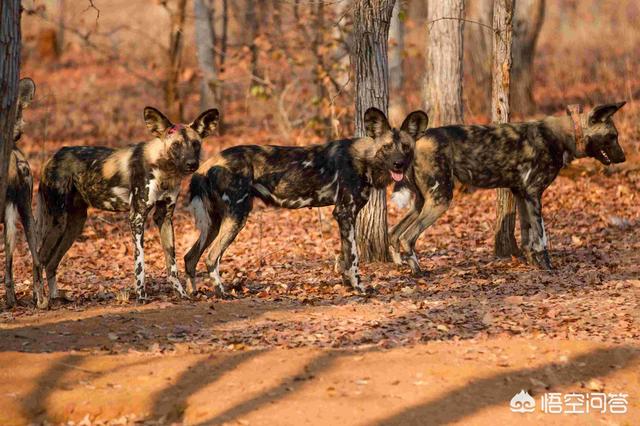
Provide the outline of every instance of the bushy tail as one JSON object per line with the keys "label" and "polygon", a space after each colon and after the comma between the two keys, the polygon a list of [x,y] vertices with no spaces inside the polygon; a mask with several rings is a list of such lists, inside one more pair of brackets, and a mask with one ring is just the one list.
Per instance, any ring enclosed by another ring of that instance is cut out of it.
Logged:
{"label": "bushy tail", "polygon": [[200,174],[194,174],[191,179],[189,187],[189,205],[195,221],[196,228],[202,233],[206,234],[214,221],[218,222],[221,215],[220,208],[224,208],[223,203],[219,196],[218,192],[214,190],[210,177]]}

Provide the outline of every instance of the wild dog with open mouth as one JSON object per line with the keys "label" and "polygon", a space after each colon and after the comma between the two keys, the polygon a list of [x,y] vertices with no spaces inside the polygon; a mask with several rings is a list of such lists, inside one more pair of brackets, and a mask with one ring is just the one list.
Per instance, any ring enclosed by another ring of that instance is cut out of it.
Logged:
{"label": "wild dog with open mouth", "polygon": [[13,278],[13,255],[15,247],[16,225],[19,216],[26,236],[33,263],[33,291],[34,299],[38,308],[45,309],[48,305],[48,300],[44,295],[42,277],[42,269],[38,256],[35,223],[32,212],[32,198],[33,180],[30,167],[22,151],[18,148],[17,143],[21,137],[24,121],[22,116],[23,110],[29,106],[35,93],[35,83],[29,78],[22,78],[19,83],[19,90],[16,111],[16,118],[13,133],[13,141],[14,145],[9,159],[7,185],[6,203],[3,222],[6,265],[5,274],[5,285],[7,306],[11,307],[16,304],[16,299]]}
{"label": "wild dog with open mouth", "polygon": [[625,156],[618,142],[618,133],[611,116],[625,104],[625,102],[595,106],[587,115],[574,107],[568,108],[568,116],[548,117],[540,121],[474,126],[456,125],[429,129],[416,143],[416,154],[411,172],[407,174],[406,184],[396,185],[393,198],[400,198],[397,191],[408,190],[416,194],[412,209],[391,230],[390,247],[395,263],[407,261],[414,273],[420,272],[414,246],[422,232],[447,210],[453,196],[454,176],[463,184],[481,188],[510,188],[515,197],[521,225],[521,246],[528,261],[551,270],[543,219],[541,199],[543,192],[554,180],[561,169],[575,158],[592,157],[606,165],[625,161]]}
{"label": "wild dog with open mouth", "polygon": [[407,116],[400,129],[391,128],[385,115],[374,107],[365,112],[366,137],[334,141],[321,145],[302,147],[264,146],[238,146],[227,149],[204,163],[192,177],[190,187],[190,199],[200,237],[185,256],[188,292],[196,291],[195,275],[197,263],[205,250],[212,245],[206,263],[209,275],[215,281],[219,294],[225,294],[219,271],[221,257],[243,227],[252,208],[254,196],[269,205],[291,209],[336,205],[332,214],[338,223],[341,239],[341,265],[343,282],[360,291],[365,291],[359,279],[355,227],[357,214],[368,201],[371,188],[384,188],[393,181],[401,181],[412,160],[415,140],[426,128],[428,119],[423,111],[415,111]]}
{"label": "wild dog with open mouth", "polygon": [[146,299],[144,265],[144,227],[146,218],[151,209],[155,208],[153,219],[159,230],[170,282],[181,297],[187,296],[179,280],[175,256],[172,218],[182,179],[197,170],[199,165],[202,139],[210,135],[217,126],[219,114],[216,109],[207,110],[189,125],[173,124],[155,108],[145,107],[144,119],[148,128],[155,138],[150,141],[119,149],[104,147],[63,147],[45,165],[40,185],[39,196],[38,223],[42,240],[39,254],[46,273],[51,298],[57,297],[56,270],[62,258],[82,231],[89,207],[110,211],[129,211],[129,219],[135,247],[135,290],[139,300]]}

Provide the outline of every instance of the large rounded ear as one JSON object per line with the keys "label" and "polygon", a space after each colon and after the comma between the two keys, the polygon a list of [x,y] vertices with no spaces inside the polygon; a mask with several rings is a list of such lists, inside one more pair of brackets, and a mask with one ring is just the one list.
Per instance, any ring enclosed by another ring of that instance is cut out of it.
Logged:
{"label": "large rounded ear", "polygon": [[589,115],[589,124],[595,124],[599,122],[603,122],[607,120],[623,106],[626,104],[626,101],[616,103],[599,105],[593,108]]}
{"label": "large rounded ear", "polygon": [[202,139],[212,134],[217,127],[219,122],[219,111],[216,109],[209,109],[200,114],[190,125],[191,128],[199,134]]}
{"label": "large rounded ear", "polygon": [[164,131],[173,125],[169,119],[159,111],[153,107],[147,106],[144,110],[144,119],[148,129],[154,136],[161,137]]}
{"label": "large rounded ear", "polygon": [[390,130],[390,126],[388,122],[387,118],[384,113],[376,108],[368,108],[364,115],[364,121],[366,137],[367,136],[375,139],[384,133]]}
{"label": "large rounded ear", "polygon": [[410,134],[413,138],[417,140],[426,130],[428,126],[428,117],[426,113],[420,110],[418,110],[409,114],[402,123],[401,130],[406,132]]}
{"label": "large rounded ear", "polygon": [[35,93],[35,84],[32,79],[27,77],[20,80],[19,82],[19,86],[18,103],[24,108],[28,107],[32,101]]}

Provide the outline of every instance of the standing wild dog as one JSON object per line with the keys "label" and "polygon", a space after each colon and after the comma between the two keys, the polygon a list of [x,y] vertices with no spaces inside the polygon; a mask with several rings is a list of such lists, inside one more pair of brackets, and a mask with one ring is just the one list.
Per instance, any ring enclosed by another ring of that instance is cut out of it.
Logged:
{"label": "standing wild dog", "polygon": [[202,139],[211,134],[217,126],[219,114],[215,109],[204,111],[191,125],[173,124],[155,108],[147,107],[143,111],[146,125],[155,138],[150,141],[119,149],[103,147],[63,147],[46,163],[40,185],[38,221],[42,242],[39,254],[46,273],[51,298],[57,297],[56,270],[62,258],[82,231],[89,207],[110,211],[128,211],[135,248],[135,289],[139,300],[145,299],[143,239],[145,220],[151,209],[155,207],[154,221],[159,229],[169,278],[175,290],[183,297],[187,296],[179,280],[175,257],[172,218],[182,179],[197,170],[199,165]]}
{"label": "standing wild dog", "polygon": [[22,117],[23,109],[29,106],[35,93],[35,83],[29,78],[22,78],[19,83],[19,91],[16,109],[16,118],[13,133],[13,141],[14,145],[9,159],[6,201],[4,216],[4,237],[6,264],[5,277],[6,300],[9,307],[14,306],[16,301],[13,279],[13,253],[15,248],[16,224],[19,216],[22,223],[32,257],[33,265],[33,292],[36,303],[39,308],[44,308],[48,307],[48,300],[44,297],[42,278],[42,268],[38,258],[35,224],[32,213],[32,198],[33,180],[29,164],[21,150],[17,147],[17,143],[21,137],[24,121]]}
{"label": "standing wild dog", "polygon": [[408,189],[415,194],[415,202],[411,209],[391,231],[390,241],[392,254],[396,263],[407,260],[413,272],[417,274],[420,270],[415,251],[415,244],[421,233],[435,221],[449,206],[453,193],[454,177],[464,184],[482,188],[509,188],[515,196],[521,225],[522,248],[528,261],[546,269],[551,269],[543,220],[541,199],[543,192],[554,180],[561,169],[575,158],[593,157],[606,165],[625,161],[625,156],[618,142],[618,134],[611,117],[625,102],[595,106],[588,114],[579,112],[574,108],[568,109],[568,116],[548,117],[540,121],[474,126],[456,125],[430,129],[416,143],[416,153],[412,170],[408,173],[406,184],[398,185],[395,190]]}
{"label": "standing wild dog", "polygon": [[255,196],[269,205],[291,209],[335,205],[333,215],[338,223],[341,239],[341,265],[343,282],[360,291],[365,291],[359,280],[355,227],[357,214],[368,201],[371,188],[383,188],[393,181],[401,181],[413,158],[415,140],[427,127],[427,115],[421,111],[412,112],[404,121],[400,130],[390,127],[385,115],[373,107],[364,114],[367,137],[334,141],[321,145],[302,147],[258,146],[238,146],[227,149],[205,162],[192,177],[190,187],[190,199],[200,237],[185,257],[188,291],[196,291],[195,276],[197,263],[204,251],[212,245],[206,263],[210,277],[215,281],[219,294],[225,294],[219,271],[221,257],[243,227],[252,208],[253,200]]}

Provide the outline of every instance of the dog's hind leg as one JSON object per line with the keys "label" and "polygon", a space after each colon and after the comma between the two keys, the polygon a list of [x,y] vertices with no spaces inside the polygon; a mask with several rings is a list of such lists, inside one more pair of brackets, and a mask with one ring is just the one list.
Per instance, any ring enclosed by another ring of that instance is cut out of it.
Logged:
{"label": "dog's hind leg", "polygon": [[154,215],[154,221],[159,229],[161,241],[165,258],[168,277],[174,289],[181,297],[186,298],[188,296],[178,278],[178,271],[175,257],[174,232],[172,220],[175,204],[163,201],[156,203]]}
{"label": "dog's hind leg", "polygon": [[58,298],[58,294],[56,278],[57,269],[62,259],[73,243],[81,235],[87,216],[87,205],[79,199],[77,194],[75,203],[70,208],[66,215],[66,225],[62,231],[57,244],[46,262],[43,262],[45,269],[49,287],[51,299]]}
{"label": "dog's hind leg", "polygon": [[428,198],[424,204],[421,211],[416,219],[402,234],[399,238],[400,247],[402,251],[408,255],[407,260],[413,274],[419,274],[421,271],[415,250],[415,246],[419,236],[441,216],[448,208],[450,203],[450,199],[438,203]]}
{"label": "dog's hind leg", "polygon": [[185,266],[185,270],[187,277],[187,286],[186,290],[188,294],[192,294],[197,291],[196,280],[196,270],[197,264],[202,255],[207,249],[218,234],[220,229],[221,219],[218,213],[207,208],[209,201],[203,201],[201,197],[197,197],[192,200],[191,204],[192,212],[195,218],[196,226],[200,233],[198,239],[184,257]]}
{"label": "dog's hind leg", "polygon": [[209,275],[215,282],[219,296],[225,296],[225,291],[219,271],[219,267],[221,259],[225,251],[234,240],[245,224],[250,210],[244,211],[237,211],[228,216],[225,216],[222,220],[219,231],[212,244],[209,252],[205,261]]}
{"label": "dog's hind leg", "polygon": [[418,219],[421,210],[424,203],[424,199],[421,194],[416,194],[416,199],[411,209],[390,231],[389,239],[390,245],[389,247],[390,253],[395,264],[400,265],[403,263],[402,254],[402,250],[400,246],[400,236]]}
{"label": "dog's hind leg", "polygon": [[4,224],[5,265],[5,276],[6,302],[8,307],[13,307],[16,303],[16,298],[12,272],[13,260],[13,254],[15,247],[15,238],[17,230],[16,225],[17,219],[17,210],[14,204],[7,202],[5,207]]}
{"label": "dog's hind leg", "polygon": [[21,197],[17,200],[18,210],[25,233],[32,258],[33,266],[33,296],[37,307],[45,310],[48,306],[48,300],[44,295],[42,266],[39,259],[35,226],[35,222],[33,217],[31,203],[31,193],[30,189],[24,193],[28,196]]}

